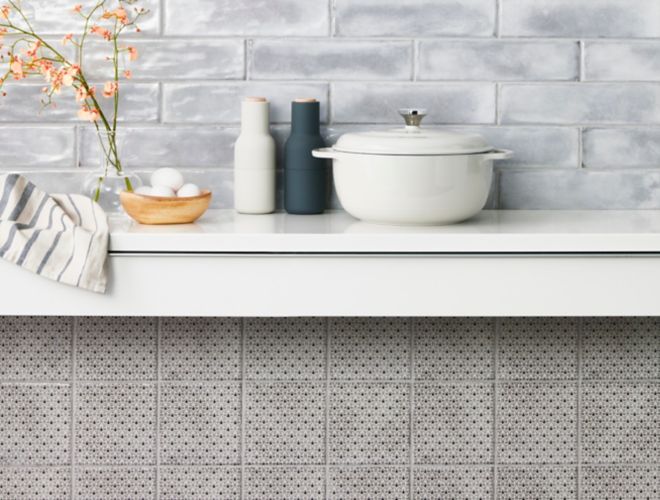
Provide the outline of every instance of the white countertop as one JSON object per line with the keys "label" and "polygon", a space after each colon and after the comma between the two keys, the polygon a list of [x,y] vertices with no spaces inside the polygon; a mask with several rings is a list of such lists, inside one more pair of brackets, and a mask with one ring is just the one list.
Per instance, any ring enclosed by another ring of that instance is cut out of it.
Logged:
{"label": "white countertop", "polygon": [[465,223],[440,227],[406,227],[377,225],[360,222],[342,211],[332,211],[317,216],[297,216],[280,213],[269,215],[240,215],[231,210],[210,210],[196,224],[173,226],[142,226],[123,216],[115,215],[110,218],[111,230],[110,249],[112,253],[351,253],[602,253],[660,253],[660,211],[485,211]]}

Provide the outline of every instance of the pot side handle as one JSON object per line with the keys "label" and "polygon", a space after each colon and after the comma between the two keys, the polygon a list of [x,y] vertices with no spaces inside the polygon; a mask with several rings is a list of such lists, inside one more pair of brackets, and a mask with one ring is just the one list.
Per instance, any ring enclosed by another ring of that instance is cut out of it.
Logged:
{"label": "pot side handle", "polygon": [[510,158],[513,156],[513,151],[509,150],[494,150],[483,155],[485,160],[502,160]]}
{"label": "pot side handle", "polygon": [[338,156],[336,151],[331,147],[327,147],[325,148],[321,148],[312,150],[312,154],[315,158],[328,159],[336,159]]}

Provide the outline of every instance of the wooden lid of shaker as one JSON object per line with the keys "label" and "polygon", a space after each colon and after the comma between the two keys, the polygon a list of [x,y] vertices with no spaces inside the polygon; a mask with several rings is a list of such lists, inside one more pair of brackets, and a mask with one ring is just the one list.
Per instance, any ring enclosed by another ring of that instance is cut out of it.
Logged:
{"label": "wooden lid of shaker", "polygon": [[318,102],[316,98],[298,98],[293,101],[293,102],[298,103],[314,103]]}
{"label": "wooden lid of shaker", "polygon": [[249,102],[267,102],[267,98],[266,97],[256,96],[246,96],[245,98],[244,96],[244,101]]}

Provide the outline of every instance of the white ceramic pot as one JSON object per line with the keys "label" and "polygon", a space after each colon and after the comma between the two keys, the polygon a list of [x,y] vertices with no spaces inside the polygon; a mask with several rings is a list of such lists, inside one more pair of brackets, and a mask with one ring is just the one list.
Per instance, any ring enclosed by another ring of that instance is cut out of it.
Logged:
{"label": "white ceramic pot", "polygon": [[407,123],[406,128],[392,131],[344,134],[333,147],[313,150],[314,157],[333,159],[333,176],[338,197],[346,211],[355,217],[368,222],[403,225],[441,225],[463,221],[475,215],[483,209],[490,192],[494,161],[510,157],[512,152],[504,150],[496,150],[479,136],[439,131],[422,130],[419,125],[425,114],[423,110],[400,110]]}

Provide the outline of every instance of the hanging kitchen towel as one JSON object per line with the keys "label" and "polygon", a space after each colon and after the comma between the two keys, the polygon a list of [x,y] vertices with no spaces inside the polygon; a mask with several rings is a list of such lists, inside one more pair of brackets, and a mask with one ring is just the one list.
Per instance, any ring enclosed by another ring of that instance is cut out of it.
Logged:
{"label": "hanging kitchen towel", "polygon": [[0,175],[0,257],[44,277],[66,284],[101,293],[105,291],[107,279],[105,269],[109,235],[107,218],[103,210],[89,198],[79,195],[56,194],[50,195],[41,191],[23,176],[16,174]]}

